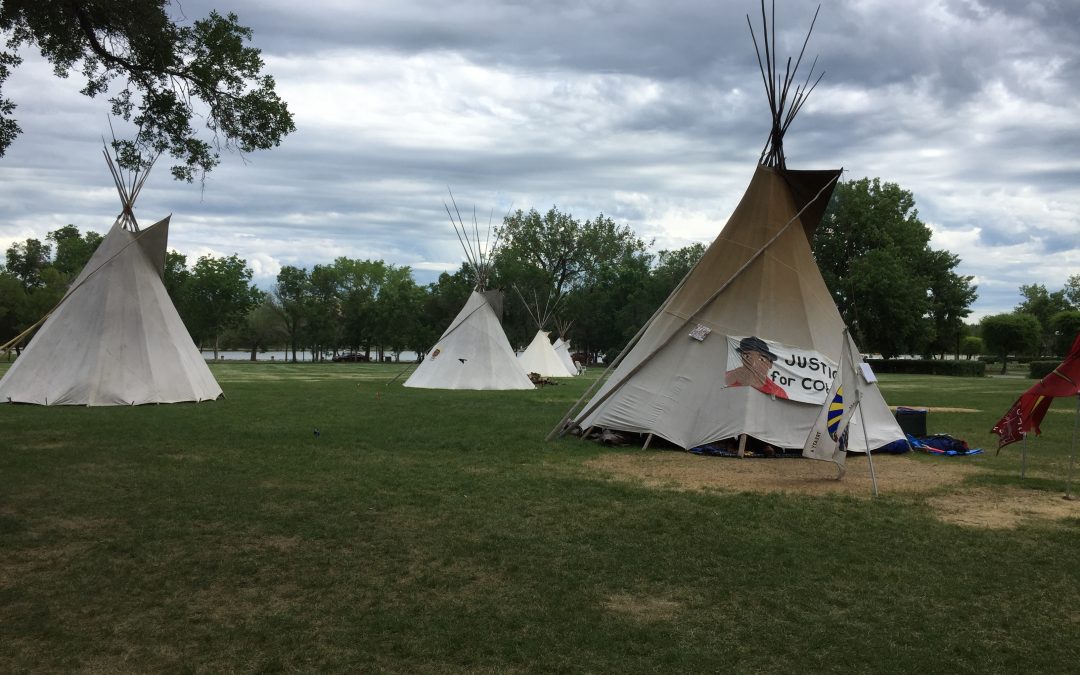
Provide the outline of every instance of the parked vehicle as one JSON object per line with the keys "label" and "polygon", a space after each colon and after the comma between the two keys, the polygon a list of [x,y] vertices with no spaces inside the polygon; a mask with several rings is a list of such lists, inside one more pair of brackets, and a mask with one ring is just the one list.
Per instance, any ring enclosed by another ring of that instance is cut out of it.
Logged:
{"label": "parked vehicle", "polygon": [[370,358],[367,354],[356,352],[344,352],[338,354],[332,358],[332,362],[369,362]]}

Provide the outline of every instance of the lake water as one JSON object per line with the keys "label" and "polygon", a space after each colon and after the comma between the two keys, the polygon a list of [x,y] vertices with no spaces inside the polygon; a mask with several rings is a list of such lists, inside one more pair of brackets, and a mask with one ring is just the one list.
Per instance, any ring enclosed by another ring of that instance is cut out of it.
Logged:
{"label": "lake water", "polygon": [[[269,351],[256,353],[256,360],[260,362],[281,362],[291,360],[291,352],[267,350]],[[218,352],[219,360],[230,361],[250,361],[250,351],[223,350]],[[296,354],[297,362],[310,362],[314,360],[312,352],[298,350]],[[417,354],[411,351],[405,351],[400,354],[400,362],[404,363],[415,361]],[[212,361],[214,354],[212,350],[203,350],[201,353],[206,360]],[[384,355],[394,361],[394,353],[384,353]],[[373,359],[377,356],[373,351],[371,355]],[[329,353],[325,359],[330,360]]]}

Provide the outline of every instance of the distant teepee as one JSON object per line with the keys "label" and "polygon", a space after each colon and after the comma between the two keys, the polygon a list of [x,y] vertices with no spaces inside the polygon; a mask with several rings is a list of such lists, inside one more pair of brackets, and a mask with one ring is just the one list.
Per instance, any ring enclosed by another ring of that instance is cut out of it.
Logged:
{"label": "distant teepee", "polygon": [[555,323],[558,335],[553,344],[553,348],[566,368],[571,374],[576,375],[580,373],[579,366],[573,359],[571,350],[571,346],[567,338],[567,334],[573,322],[564,322],[556,319]]}
{"label": "distant teepee", "polygon": [[523,370],[528,373],[535,373],[543,377],[571,377],[577,374],[576,368],[567,365],[558,354],[549,337],[550,333],[545,327],[551,319],[559,302],[551,303],[549,297],[542,307],[536,296],[531,305],[518,290],[518,295],[526,309],[539,329],[533,339],[518,359]]}
{"label": "distant teepee", "polygon": [[500,243],[498,237],[491,243],[489,222],[487,235],[482,243],[475,213],[471,237],[455,205],[454,214],[444,203],[475,279],[474,289],[465,305],[410,377],[405,382],[403,386],[421,388],[482,390],[524,390],[535,388],[520,366],[502,328],[495,306],[501,310],[502,296],[501,292],[484,290],[490,278],[492,261]]}
{"label": "distant teepee", "polygon": [[102,243],[0,383],[0,401],[49,405],[129,405],[214,400],[223,394],[181,320],[162,282],[168,234],[169,216],[147,228],[140,229],[132,208],[150,170],[134,173],[129,184],[124,181],[121,171],[106,151],[105,157],[121,198],[122,209]]}

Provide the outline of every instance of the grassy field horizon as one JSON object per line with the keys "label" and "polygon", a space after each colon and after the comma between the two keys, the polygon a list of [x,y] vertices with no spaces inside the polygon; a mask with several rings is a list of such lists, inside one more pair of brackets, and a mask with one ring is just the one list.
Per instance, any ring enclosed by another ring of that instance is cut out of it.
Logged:
{"label": "grassy field horizon", "polygon": [[[599,469],[606,461],[663,462],[686,454],[661,449],[609,448],[571,438],[548,444],[542,439],[600,371],[541,390],[520,392],[452,392],[401,388],[403,364],[302,364],[225,362],[210,365],[227,397],[211,403],[111,408],[0,406],[0,669],[6,672],[697,672],[712,671],[913,672],[1068,672],[1080,656],[1080,566],[1076,562],[1080,517],[1028,513],[1008,528],[970,526],[941,519],[940,499],[965,495],[988,509],[1018,493],[1062,503],[1077,401],[1055,400],[1040,437],[1028,443],[1027,478],[1019,480],[1020,443],[998,453],[990,428],[1031,381],[1023,378],[880,377],[888,404],[930,408],[927,430],[963,438],[987,452],[970,458],[905,457],[899,465],[931,472],[965,468],[959,479],[917,492],[885,492],[879,497],[655,483]],[[694,457],[697,468],[723,474],[748,460]],[[798,468],[805,460],[773,461]]]}

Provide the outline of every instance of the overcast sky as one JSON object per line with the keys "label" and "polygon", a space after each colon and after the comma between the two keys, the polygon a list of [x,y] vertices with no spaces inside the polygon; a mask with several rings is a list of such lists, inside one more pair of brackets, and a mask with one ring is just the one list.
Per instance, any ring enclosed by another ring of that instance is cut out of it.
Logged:
{"label": "overcast sky", "polygon": [[[242,157],[228,154],[203,185],[174,182],[162,157],[135,209],[144,224],[173,213],[170,246],[189,256],[238,254],[247,260],[261,286],[268,288],[282,265],[313,266],[343,255],[411,266],[423,284],[461,263],[463,255],[443,207],[449,185],[462,208],[499,219],[510,208],[558,209],[584,221],[602,212],[662,250],[713,240],[742,195],[768,134],[768,109],[745,14],[761,25],[757,0],[527,0],[509,1],[185,0],[172,8],[192,21],[215,9],[236,13],[249,26],[298,128],[279,148]],[[789,168],[845,168],[845,180],[876,176],[914,192],[920,217],[933,231],[931,247],[949,249],[963,260],[958,272],[974,276],[979,295],[971,319],[1012,309],[1020,300],[1019,285],[1038,283],[1057,291],[1080,267],[1080,8],[1075,0],[867,0],[824,3],[808,49],[826,75],[784,139]],[[105,233],[119,211],[116,193],[101,155],[101,137],[108,134],[107,102],[79,96],[80,78],[56,79],[41,58],[28,51],[4,88],[24,132],[0,161],[0,247],[70,224]],[[817,3],[777,0],[778,52],[796,56]]]}

